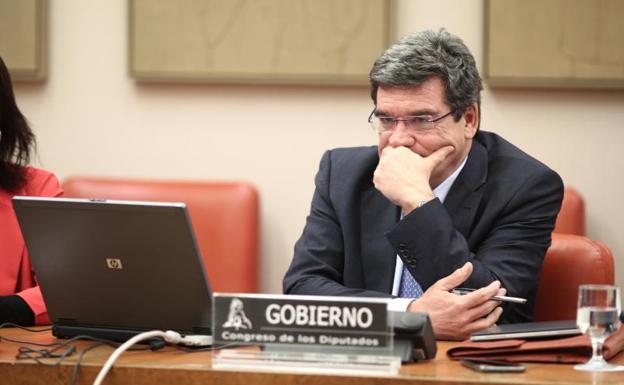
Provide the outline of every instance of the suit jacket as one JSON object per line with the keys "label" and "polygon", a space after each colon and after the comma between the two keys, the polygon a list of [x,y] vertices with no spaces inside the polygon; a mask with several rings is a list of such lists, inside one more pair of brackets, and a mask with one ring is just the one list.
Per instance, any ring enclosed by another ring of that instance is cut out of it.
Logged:
{"label": "suit jacket", "polygon": [[530,299],[526,305],[506,304],[500,322],[526,322],[532,320],[532,310],[544,255],[551,242],[551,235],[563,196],[563,185],[559,175],[496,134],[480,131],[475,137],[465,165],[452,186],[443,204],[435,199],[416,209],[400,220],[400,209],[375,189],[372,179],[379,160],[377,146],[329,150],[323,155],[315,181],[316,186],[310,211],[302,234],[295,246],[294,256],[283,282],[284,293],[351,296],[390,297],[397,253],[424,290],[468,261],[473,263],[474,271],[462,287],[482,288],[497,278],[510,295]]}
{"label": "suit jacket", "polygon": [[27,167],[27,182],[20,190],[15,193],[8,192],[0,188],[0,296],[17,294],[24,300],[34,313],[36,324],[50,324],[48,313],[40,289],[37,284],[30,260],[11,201],[12,197],[16,195],[39,196],[55,197],[63,194],[58,181],[54,175],[44,170]]}

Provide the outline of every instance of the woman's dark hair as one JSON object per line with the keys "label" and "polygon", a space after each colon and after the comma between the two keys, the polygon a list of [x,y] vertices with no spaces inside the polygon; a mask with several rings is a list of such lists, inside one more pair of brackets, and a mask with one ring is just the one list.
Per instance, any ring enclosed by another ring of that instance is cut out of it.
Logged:
{"label": "woman's dark hair", "polygon": [[25,166],[29,163],[31,151],[35,144],[35,137],[26,120],[26,119],[17,106],[13,92],[11,79],[7,67],[0,56],[0,188],[12,192],[16,191],[26,183],[26,171]]}

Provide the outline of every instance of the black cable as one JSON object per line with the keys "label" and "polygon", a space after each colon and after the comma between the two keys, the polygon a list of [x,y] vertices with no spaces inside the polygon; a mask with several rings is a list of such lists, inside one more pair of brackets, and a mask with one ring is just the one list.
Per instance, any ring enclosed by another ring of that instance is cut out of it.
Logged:
{"label": "black cable", "polygon": [[59,342],[47,343],[41,343],[35,342],[16,339],[11,338],[7,337],[0,337],[0,341],[3,341],[12,343],[29,345],[45,347],[52,347],[54,346],[61,345],[63,344]]}
{"label": "black cable", "polygon": [[[81,340],[88,340],[96,342],[98,346],[105,344],[113,347],[117,346],[113,341],[103,340],[86,335],[79,335],[61,342],[41,343],[13,339],[9,339],[4,337],[2,339],[9,342],[42,347],[47,347],[52,349],[36,349],[21,345],[15,358],[19,360],[30,359],[41,365],[50,366],[58,366],[68,357],[78,350],[71,344],[76,341]],[[45,362],[41,360],[46,358],[57,358],[58,360],[54,362]],[[66,349],[60,354],[55,353],[61,349]]]}
{"label": "black cable", "polygon": [[[88,340],[96,343],[81,350],[72,370],[72,375],[70,381],[70,385],[75,385],[82,360],[87,353],[97,347],[104,346],[117,347],[121,344],[110,340],[102,339],[87,335],[79,335],[60,342],[56,342],[44,343],[28,341],[1,336],[0,341],[46,348],[52,349],[38,349],[26,346],[19,346],[16,360],[31,360],[40,365],[49,366],[58,366],[68,357],[77,352],[76,346],[70,344],[79,340]],[[134,351],[145,350],[157,350],[167,345],[162,339],[155,339],[147,346],[132,347],[128,350]],[[19,328],[33,333],[42,332],[49,332],[52,328],[34,329],[11,323],[1,323],[0,328],[8,326]],[[44,360],[56,359],[52,363]]]}
{"label": "black cable", "polygon": [[10,322],[0,323],[0,328],[3,328],[7,326],[15,327],[24,330],[35,333],[40,332],[45,332],[50,331],[53,329],[51,327],[38,329],[27,327],[13,323]]}
{"label": "black cable", "polygon": [[[77,349],[73,346],[69,346],[59,354],[55,353],[67,346],[59,346],[52,349],[37,349],[24,346],[19,347],[16,359],[19,360],[29,359],[35,361],[37,364],[47,366],[57,366],[61,364],[63,360],[73,354]],[[48,359],[51,358],[59,359],[57,361],[51,362],[42,361],[42,359]]]}

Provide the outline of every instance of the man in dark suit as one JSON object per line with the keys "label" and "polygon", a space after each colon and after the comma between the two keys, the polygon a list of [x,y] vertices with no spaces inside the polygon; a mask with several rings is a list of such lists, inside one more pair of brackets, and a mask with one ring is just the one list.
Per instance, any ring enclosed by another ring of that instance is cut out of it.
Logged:
{"label": "man in dark suit", "polygon": [[[294,257],[284,279],[284,293],[299,294],[393,297],[390,308],[429,312],[437,338],[463,338],[496,322],[530,321],[542,263],[564,192],[561,179],[555,172],[495,134],[479,131],[481,80],[472,55],[459,38],[441,30],[421,32],[409,35],[387,50],[375,63],[370,73],[372,98],[376,106],[368,120],[379,135],[379,145],[374,147],[336,149],[325,153],[320,163],[311,210],[301,237],[295,247]],[[504,305],[491,299],[494,295],[506,294],[530,299],[526,305]],[[467,295],[459,296],[449,292],[458,285],[478,289]]]}

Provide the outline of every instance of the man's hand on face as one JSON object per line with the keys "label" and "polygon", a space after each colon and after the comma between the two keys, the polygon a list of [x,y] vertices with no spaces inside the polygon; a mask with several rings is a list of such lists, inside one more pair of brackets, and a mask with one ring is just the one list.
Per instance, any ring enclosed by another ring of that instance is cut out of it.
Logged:
{"label": "man's hand on face", "polygon": [[441,164],[454,149],[452,146],[446,146],[437,150],[425,158],[405,147],[395,147],[387,146],[382,151],[378,165],[374,173],[373,181],[376,188],[385,196],[395,204],[401,207],[405,215],[418,207],[420,202],[425,202],[435,198],[430,184],[431,176],[437,166]]}
{"label": "man's hand on face", "polygon": [[495,324],[502,312],[500,302],[490,299],[496,295],[504,295],[506,290],[500,287],[500,281],[495,281],[487,286],[465,295],[457,295],[449,292],[457,287],[469,277],[473,268],[471,263],[467,262],[464,266],[456,270],[448,276],[439,280],[424,293],[422,297],[413,301],[407,310],[412,311],[429,313],[435,334],[437,339],[443,339],[462,340],[468,338],[470,334],[487,328]]}

